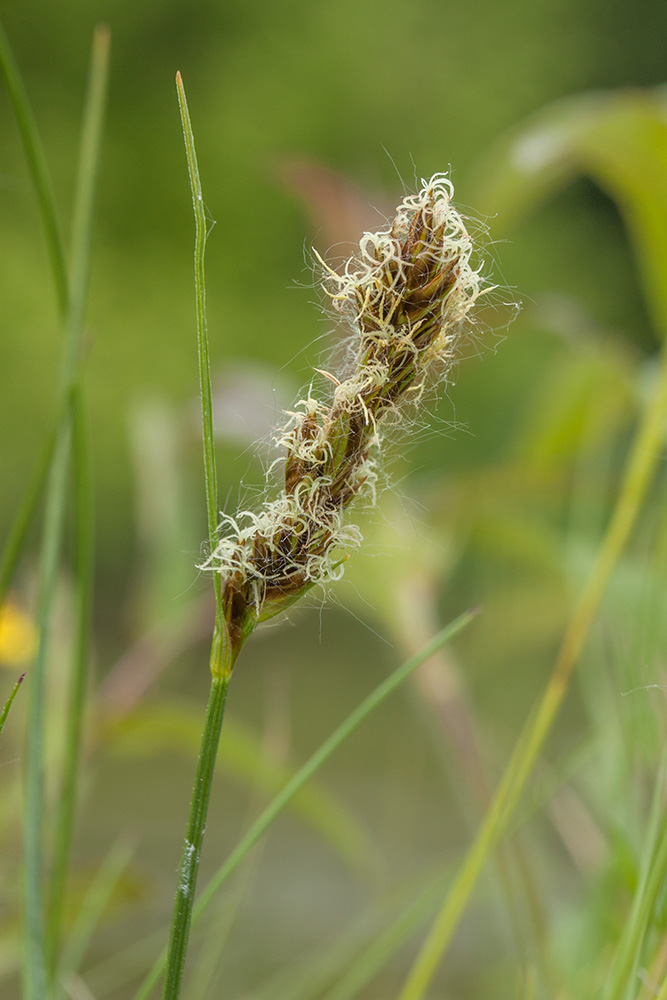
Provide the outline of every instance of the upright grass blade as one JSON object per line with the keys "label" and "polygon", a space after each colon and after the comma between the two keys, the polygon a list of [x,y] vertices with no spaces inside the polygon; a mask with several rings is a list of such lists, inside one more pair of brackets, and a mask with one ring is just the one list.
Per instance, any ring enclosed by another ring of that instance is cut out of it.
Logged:
{"label": "upright grass blade", "polygon": [[451,870],[451,860],[404,886],[390,897],[379,901],[368,911],[363,911],[347,922],[339,935],[309,950],[298,962],[281,967],[255,988],[246,993],[245,1000],[330,1000],[354,1000],[375,976],[375,972],[386,965],[388,956],[397,952],[432,915]]}
{"label": "upright grass blade", "polygon": [[663,754],[662,765],[656,778],[651,814],[647,825],[644,855],[630,912],[621,936],[602,991],[602,1000],[622,1000],[629,995],[631,984],[638,982],[637,971],[640,964],[642,948],[659,893],[664,890],[667,867],[667,812],[664,801],[667,770],[667,754]]}
{"label": "upright grass blade", "polygon": [[[168,948],[163,993],[164,1000],[176,1000],[180,997],[201,853],[223,718],[234,661],[228,642],[222,600],[222,588],[219,574],[213,574],[216,612],[210,659],[211,684],[179,873],[179,877]],[[205,286],[205,252],[207,233],[206,216],[192,128],[181,75],[177,72],[176,83],[195,218],[195,243],[194,256],[198,355],[206,502],[210,550],[215,548],[218,520],[217,484],[210,363],[207,326]]]}
{"label": "upright grass blade", "polygon": [[[41,562],[39,609],[40,641],[36,662],[32,670],[29,703],[26,767],[24,883],[26,915],[25,920],[24,984],[26,1000],[41,1000],[47,990],[46,951],[42,888],[43,774],[44,676],[48,619],[59,550],[59,523],[62,517],[62,499],[53,494],[65,488],[69,426],[60,426],[59,433],[50,437],[11,530],[3,555],[0,576],[0,590],[4,598],[21,551],[29,525],[46,482],[50,485],[50,497],[47,504]],[[66,316],[69,298],[64,246],[51,182],[42,145],[23,82],[4,31],[0,25],[0,66],[5,78],[37,196],[61,315]]]}
{"label": "upright grass blade", "polygon": [[2,732],[15,697],[24,679],[25,674],[22,674],[18,679],[14,685],[7,700],[0,713],[0,735]]}
{"label": "upright grass blade", "polygon": [[355,1000],[374,977],[396,953],[425,922],[432,913],[443,887],[444,877],[438,874],[410,905],[392,921],[390,925],[365,947],[349,965],[336,984],[322,996],[322,1000]]}
{"label": "upright grass blade", "polygon": [[[373,839],[361,821],[357,819],[336,795],[313,780],[292,802],[294,813],[307,826],[314,830],[327,846],[365,882],[375,875],[377,856]],[[197,751],[201,732],[200,711],[184,703],[165,704],[161,707],[154,702],[144,710],[135,711],[131,718],[112,722],[110,731],[105,740],[110,740],[122,754],[132,757],[160,754],[178,749],[187,754]],[[227,718],[222,736],[220,769],[222,773],[252,790],[266,803],[281,790],[295,771],[294,764],[276,756],[255,731],[237,718]]]}
{"label": "upright grass blade", "polygon": [[[43,759],[45,712],[45,682],[51,615],[61,546],[73,422],[79,394],[79,374],[85,305],[87,297],[93,199],[107,74],[109,30],[97,28],[93,45],[93,65],[82,147],[73,232],[72,271],[68,282],[63,243],[45,157],[24,87],[4,34],[0,30],[0,57],[38,199],[65,331],[57,426],[52,453],[47,445],[44,467],[50,461],[42,548],[38,605],[39,647],[31,679],[26,758],[25,830],[25,862],[24,871],[26,922],[24,974],[26,1000],[38,1000],[49,995],[47,964],[47,939],[44,915],[44,876],[43,853],[44,816]],[[38,498],[43,473],[40,467],[14,526],[3,563],[3,582],[6,587]],[[86,608],[86,624],[78,626],[79,638],[88,627],[88,597],[78,606]],[[79,569],[85,560],[80,551],[77,561]],[[73,672],[83,668],[83,659]],[[83,488],[80,478],[79,501]]]}
{"label": "upright grass blade", "polygon": [[[193,927],[207,910],[221,887],[292,799],[338,748],[358,727],[390,695],[423,663],[469,624],[478,613],[475,609],[461,615],[435,636],[431,642],[397,669],[357,706],[323,744],[316,750],[254,822],[245,835],[211,879],[202,892],[193,913],[192,920]],[[139,988],[133,1000],[146,1000],[159,978],[165,966],[166,952],[162,953]]]}
{"label": "upright grass blade", "polygon": [[[176,84],[184,138],[195,220],[195,237],[194,260],[200,398],[201,404],[204,469],[209,542],[212,552],[217,539],[219,512],[217,494],[217,479],[210,362],[206,308],[205,275],[205,250],[207,235],[207,221],[191,122],[181,75],[177,73]],[[221,580],[219,574],[213,574],[217,608],[220,609],[221,593]]]}
{"label": "upright grass blade", "polygon": [[[58,309],[63,321],[67,314],[69,298],[67,267],[64,244],[51,180],[44,151],[25,87],[6,35],[0,23],[0,68],[5,79],[11,104],[19,130],[34,189],[37,197],[45,240],[55,286]],[[56,433],[49,436],[23,500],[10,530],[0,563],[0,605],[4,600],[24,543],[28,528],[44,489],[52,459]]]}
{"label": "upright grass blade", "polygon": [[37,620],[40,639],[36,658],[30,677],[25,764],[24,854],[24,893],[25,911],[24,960],[24,1000],[43,1000],[50,995],[47,971],[47,945],[44,908],[44,877],[43,840],[45,824],[44,777],[44,733],[46,709],[46,669],[49,650],[51,615],[57,580],[64,518],[71,431],[68,412],[65,419],[61,421],[48,483],[44,530],[39,573],[39,591]]}
{"label": "upright grass blade", "polygon": [[59,974],[62,979],[78,970],[85,953],[124,871],[127,867],[134,850],[132,846],[122,840],[113,845],[87,889],[79,910],[69,933],[59,961]]}
{"label": "upright grass blade", "polygon": [[505,830],[560,708],[612,573],[632,529],[660,458],[667,412],[667,345],[662,350],[658,382],[640,422],[626,466],[618,499],[595,564],[564,636],[552,675],[536,711],[526,724],[496,794],[474,841],[415,961],[398,1000],[419,1000],[423,998],[454,933],[488,855]]}
{"label": "upright grass blade", "polygon": [[[58,310],[69,334],[63,365],[63,383],[61,389],[61,408],[68,405],[68,383],[73,381],[72,363],[78,352],[77,347],[83,317],[76,318],[76,310],[70,309],[70,281],[63,239],[45,154],[24,84],[4,30],[0,24],[0,67],[6,82],[10,99],[21,137],[31,177],[38,202],[42,224],[57,295]],[[55,441],[55,431],[48,438],[13,524],[0,561],[0,605],[5,597],[22,549],[28,529],[47,480]],[[91,171],[81,156],[73,230],[76,242],[87,213],[90,220],[89,204],[92,198],[95,170]],[[88,232],[88,239],[82,243],[71,277],[72,282],[85,290],[87,282],[79,272],[85,266],[90,240]],[[93,48],[101,51],[105,44],[108,50],[108,29],[98,27]],[[97,158],[90,140],[95,137],[89,127],[86,156]],[[79,300],[79,314],[85,303],[85,294]],[[89,113],[86,117],[92,127],[92,119]]]}
{"label": "upright grass blade", "polygon": [[83,121],[73,216],[69,280],[70,295],[66,323],[66,337],[62,384],[63,394],[67,395],[78,382],[83,349],[83,333],[88,294],[94,212],[108,81],[110,32],[106,25],[97,25],[93,37],[88,91]]}
{"label": "upright grass blade", "polygon": [[74,498],[76,531],[75,538],[75,595],[76,635],[65,726],[66,739],[58,807],[49,904],[49,941],[52,969],[55,969],[60,938],[67,872],[70,859],[81,757],[81,739],[92,620],[93,554],[93,528],[92,477],[86,418],[80,376],[85,311],[88,293],[94,208],[108,81],[110,34],[107,26],[97,26],[93,37],[89,86],[83,122],[72,230],[72,261],[70,281],[70,304],[67,320],[68,332],[62,373],[64,392],[70,387],[68,406],[71,413],[73,434]]}
{"label": "upright grass blade", "polygon": [[74,496],[76,533],[75,546],[75,587],[76,633],[74,655],[70,670],[68,700],[66,711],[64,756],[55,822],[55,834],[48,914],[48,934],[51,970],[55,972],[60,944],[67,877],[71,852],[80,771],[82,732],[89,654],[92,612],[93,560],[93,521],[91,472],[86,423],[81,392],[76,392],[73,397]]}
{"label": "upright grass blade", "polygon": [[55,434],[50,434],[41,452],[25,494],[11,525],[7,539],[0,558],[0,607],[4,604],[27,537],[27,533],[44,490],[53,456]]}
{"label": "upright grass blade", "polygon": [[38,201],[48,254],[55,283],[59,312],[64,316],[67,311],[69,298],[66,259],[60,223],[58,217],[53,189],[42,144],[24,84],[4,30],[0,24],[0,68],[4,75]]}

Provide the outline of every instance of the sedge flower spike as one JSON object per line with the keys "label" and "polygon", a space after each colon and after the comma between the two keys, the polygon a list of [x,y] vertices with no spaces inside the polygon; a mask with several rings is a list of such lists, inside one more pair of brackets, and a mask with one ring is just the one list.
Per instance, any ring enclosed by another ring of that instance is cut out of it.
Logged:
{"label": "sedge flower spike", "polygon": [[357,254],[338,273],[325,266],[324,288],[351,331],[348,371],[340,377],[321,371],[334,385],[328,402],[310,397],[300,401],[275,440],[285,451],[283,491],[276,499],[265,502],[259,512],[242,511],[234,518],[223,514],[223,536],[204,566],[221,574],[225,623],[232,662],[255,625],[281,612],[312,587],[341,577],[345,553],[360,546],[361,534],[357,526],[345,522],[346,508],[359,496],[374,500],[375,464],[383,421],[418,401],[425,386],[447,373],[453,360],[453,345],[483,286],[480,269],[472,266],[473,243],[459,212],[452,205],[453,185],[446,176],[437,174],[399,204],[391,227],[362,236]]}

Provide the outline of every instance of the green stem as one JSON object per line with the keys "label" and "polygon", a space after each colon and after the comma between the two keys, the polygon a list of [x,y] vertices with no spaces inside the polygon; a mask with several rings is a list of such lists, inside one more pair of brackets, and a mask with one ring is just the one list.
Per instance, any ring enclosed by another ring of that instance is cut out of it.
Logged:
{"label": "green stem", "polygon": [[61,785],[58,801],[49,903],[48,926],[51,966],[54,972],[58,959],[67,877],[72,845],[81,759],[81,749],[84,709],[87,681],[92,613],[94,541],[91,465],[86,416],[81,393],[77,391],[72,400],[73,414],[74,491],[76,535],[76,642],[71,670],[65,732],[65,743]]}
{"label": "green stem", "polygon": [[[87,297],[93,206],[106,88],[109,45],[109,29],[97,27],[94,37],[90,84],[82,140],[73,228],[72,270],[68,282],[62,238],[46,161],[22,80],[4,34],[0,31],[0,65],[5,75],[37,195],[58,294],[58,302],[65,326],[65,342],[53,455],[47,446],[45,461],[50,465],[40,571],[38,618],[40,642],[31,680],[26,756],[24,884],[25,902],[25,942],[24,983],[26,1000],[40,1000],[50,994],[47,954],[47,931],[44,910],[44,837],[46,815],[44,785],[44,730],[46,715],[46,678],[52,609],[63,537],[68,467],[75,411],[80,402],[80,364],[82,352],[84,314]],[[13,530],[11,543],[3,565],[3,578],[9,579],[35,503],[40,481],[40,469]],[[88,624],[79,629],[79,635],[87,634]],[[85,656],[75,669],[85,669]],[[88,608],[88,595],[80,605]]]}
{"label": "green stem", "polygon": [[176,1000],[180,997],[198,873],[218,747],[231,673],[221,676],[213,674],[202,736],[199,756],[181,862],[167,957],[167,963],[163,991],[163,1000]]}
{"label": "green stem", "polygon": [[44,915],[44,884],[43,839],[45,824],[44,779],[44,730],[46,710],[46,672],[51,626],[51,614],[56,586],[64,517],[71,428],[67,421],[60,425],[49,481],[39,577],[40,587],[38,606],[39,647],[31,674],[25,768],[24,877],[25,907],[25,953],[24,972],[25,1000],[41,1000],[48,995],[46,951],[46,933]]}
{"label": "green stem", "polygon": [[81,374],[85,315],[88,293],[95,198],[100,158],[109,68],[110,34],[107,26],[97,25],[93,36],[89,82],[81,136],[73,217],[69,306],[66,319],[65,347],[62,368],[62,407],[71,422],[75,517],[76,640],[71,670],[65,730],[65,749],[58,800],[47,928],[47,937],[51,972],[55,972],[58,961],[67,877],[71,853],[81,759],[81,735],[88,668],[92,617],[93,559],[93,496],[91,466]]}
{"label": "green stem", "polygon": [[[178,1000],[181,990],[201,852],[224,711],[234,658],[229,647],[222,598],[221,576],[216,573],[213,578],[216,609],[216,616],[210,660],[212,679],[183,851],[167,957],[163,994],[164,1000]],[[216,544],[218,517],[217,484],[211,379],[205,296],[205,254],[207,224],[192,128],[182,79],[179,72],[176,77],[179,107],[183,131],[195,220],[195,241],[194,256],[199,377],[202,418],[203,453],[209,542],[212,551]]]}
{"label": "green stem", "polygon": [[[218,891],[293,798],[367,717],[377,708],[422,664],[470,623],[477,614],[477,610],[471,610],[461,615],[442,630],[416,654],[398,668],[361,702],[299,769],[253,823],[244,836],[203,889],[194,909],[192,921],[196,925],[211,904]],[[166,957],[163,951],[145,978],[134,996],[134,1000],[147,1000],[165,965]]]}

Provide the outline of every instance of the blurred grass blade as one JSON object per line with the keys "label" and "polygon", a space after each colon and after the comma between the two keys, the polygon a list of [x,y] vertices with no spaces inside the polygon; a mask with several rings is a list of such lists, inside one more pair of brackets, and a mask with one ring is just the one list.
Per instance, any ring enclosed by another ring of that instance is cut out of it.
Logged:
{"label": "blurred grass blade", "polygon": [[161,927],[140,938],[132,940],[130,944],[117,950],[113,954],[104,956],[93,965],[85,969],[85,976],[96,1000],[101,1000],[110,995],[118,995],[118,991],[127,987],[123,996],[130,996],[128,983],[136,982],[145,970],[157,950],[164,944],[165,930]]}
{"label": "blurred grass blade", "polygon": [[74,475],[75,537],[75,596],[76,634],[65,725],[65,747],[55,827],[54,853],[50,887],[48,932],[52,968],[55,968],[60,937],[68,866],[71,850],[81,757],[81,738],[92,621],[93,557],[93,495],[90,451],[87,435],[85,411],[79,376],[89,278],[94,206],[108,82],[110,35],[107,26],[97,26],[93,36],[89,85],[83,121],[72,229],[72,264],[70,282],[71,295],[67,321],[66,347],[62,373],[64,394],[71,390],[68,403],[71,415]]}
{"label": "blurred grass blade", "polygon": [[364,912],[347,923],[342,933],[334,940],[328,940],[324,946],[311,949],[299,964],[281,967],[272,976],[246,995],[245,1000],[311,1000],[316,997],[320,1000],[331,1000],[340,989],[340,997],[357,997],[365,986],[426,920],[435,908],[446,877],[451,873],[451,862],[446,867],[442,866],[404,887],[390,899],[376,904],[370,912]]}
{"label": "blurred grass blade", "polygon": [[[39,646],[31,677],[25,772],[25,856],[24,869],[25,923],[24,980],[26,1000],[39,1000],[50,995],[47,965],[47,936],[45,927],[43,840],[45,828],[44,781],[44,729],[46,712],[45,689],[52,607],[55,594],[62,541],[73,420],[88,282],[92,206],[105,88],[109,36],[107,29],[97,29],[93,45],[93,70],[77,189],[72,258],[71,295],[61,294],[60,303],[65,312],[65,339],[58,424],[48,483],[40,569],[38,606]],[[10,67],[17,97],[17,114],[22,116],[22,130],[37,192],[44,215],[48,240],[55,212],[45,162],[22,86],[16,87],[17,75],[12,61]],[[52,262],[60,289],[62,282],[63,258],[61,241],[56,252],[55,245],[50,243]]]}
{"label": "blurred grass blade", "polygon": [[4,604],[27,537],[27,533],[44,490],[53,456],[55,435],[51,434],[43,448],[31,480],[10,528],[0,561],[0,607]]}
{"label": "blurred grass blade", "polygon": [[[667,125],[664,114],[664,94],[587,95],[556,104],[533,120],[529,128],[513,134],[486,162],[477,203],[482,209],[491,202],[505,223],[527,211],[580,170],[596,178],[617,201],[634,239],[658,336],[664,341],[667,330],[667,184]],[[505,829],[558,712],[610,578],[631,531],[660,458],[667,415],[667,344],[662,351],[656,385],[641,420],[627,461],[619,496],[594,566],[563,640],[552,676],[535,714],[525,727],[493,801],[400,994],[398,1000],[422,1000],[450,942],[485,861]]]}
{"label": "blurred grass blade", "polygon": [[47,985],[46,931],[44,909],[44,879],[43,840],[45,825],[44,779],[44,731],[46,711],[46,668],[49,651],[51,616],[57,581],[64,517],[70,445],[70,419],[62,419],[60,426],[48,482],[44,530],[40,559],[37,620],[39,632],[39,644],[36,658],[30,674],[25,763],[24,836],[24,895],[25,899],[24,976],[25,1000],[42,1000],[50,995]]}
{"label": "blurred grass blade", "polygon": [[[471,622],[478,612],[471,610],[461,615],[440,632],[428,645],[398,668],[368,696],[361,703],[304,764],[283,789],[260,815],[202,891],[193,911],[192,923],[193,927],[210,905],[220,888],[297,793],[359,725],[423,663]],[[147,1000],[164,967],[166,953],[162,953],[135,995],[135,1000]]]}
{"label": "blurred grass blade", "polygon": [[134,851],[133,847],[122,840],[113,845],[87,890],[64,947],[58,966],[59,977],[63,982],[67,976],[78,971],[92,938],[104,914]]}
{"label": "blurred grass blade", "polygon": [[432,913],[443,888],[444,877],[442,874],[430,880],[425,890],[382,932],[377,935],[369,944],[348,966],[336,985],[322,996],[322,1000],[353,1000],[358,997],[379,971],[394,957],[397,952],[423,924]]}
{"label": "blurred grass blade", "polygon": [[15,697],[24,679],[25,674],[22,674],[16,682],[0,714],[0,735],[2,732]]}
{"label": "blurred grass blade", "polygon": [[[0,65],[6,81],[13,110],[19,129],[39,207],[50,262],[56,288],[59,313],[70,331],[63,367],[68,370],[77,354],[78,334],[83,322],[82,316],[77,316],[85,306],[85,295],[79,297],[76,310],[70,310],[68,269],[52,184],[42,144],[24,85],[4,31],[0,24]],[[28,529],[45,485],[54,446],[55,435],[51,434],[47,441],[31,481],[10,530],[0,563],[0,605],[6,595],[24,543]],[[90,218],[89,203],[92,199],[93,185],[96,168],[91,169],[81,156],[74,223],[75,243],[86,215]],[[85,241],[80,241],[82,246],[71,276],[72,285],[85,289],[88,277],[80,273],[82,266],[87,267]],[[61,394],[61,406],[67,406],[67,388],[74,374],[70,371],[63,379],[64,384]],[[98,48],[102,49],[108,36],[107,28],[97,28]],[[90,141],[85,155],[98,159]],[[92,139],[92,129],[88,130]]]}
{"label": "blurred grass blade", "polygon": [[38,201],[48,254],[55,283],[59,311],[64,317],[68,304],[68,282],[65,252],[52,184],[43,147],[24,84],[4,30],[0,24],[0,67],[4,75]]}
{"label": "blurred grass blade", "polygon": [[[182,749],[188,753],[197,752],[201,728],[200,712],[189,705],[154,706],[135,712],[112,729],[109,739],[122,755],[144,756]],[[373,862],[373,845],[367,833],[338,799],[319,784],[311,782],[292,800],[291,807],[343,860],[367,878]],[[258,735],[232,715],[226,719],[221,740],[219,771],[252,787],[267,798],[274,796],[293,776],[295,769],[288,763],[280,763],[267,751]]]}
{"label": "blurred grass blade", "polygon": [[70,276],[70,298],[66,324],[66,339],[62,378],[62,391],[65,398],[77,382],[82,353],[85,315],[88,295],[94,208],[98,176],[108,80],[110,33],[107,25],[98,25],[94,31],[88,92],[83,122],[73,216]]}
{"label": "blurred grass blade", "polygon": [[632,90],[580,95],[555,102],[515,129],[490,151],[480,165],[475,186],[474,202],[482,212],[487,209],[497,215],[497,225],[502,230],[530,212],[577,174],[584,173],[596,180],[616,203],[623,216],[633,242],[650,311],[658,337],[662,340],[667,336],[667,213],[667,93],[663,87],[652,91]]}
{"label": "blurred grass blade", "polygon": [[486,859],[504,832],[535,764],[568,689],[570,681],[601,603],[607,585],[636,520],[661,455],[667,411],[667,341],[663,347],[658,382],[638,427],[625,468],[617,502],[594,566],[563,639],[552,675],[536,711],[526,724],[494,798],[425,942],[399,996],[399,1000],[422,1000],[457,927]]}
{"label": "blurred grass blade", "polygon": [[[13,111],[19,130],[31,177],[37,198],[52,272],[56,289],[58,309],[62,318],[66,317],[69,299],[66,257],[53,189],[44,151],[25,87],[6,35],[0,23],[0,67],[5,79]],[[46,444],[25,495],[10,530],[0,564],[0,606],[5,598],[24,543],[28,529],[46,482],[54,448],[55,434],[51,434]]]}
{"label": "blurred grass blade", "polygon": [[65,743],[55,821],[55,836],[49,901],[48,932],[52,968],[55,968],[60,938],[68,870],[72,844],[82,750],[82,732],[90,647],[92,619],[93,563],[93,525],[91,465],[81,393],[77,391],[73,396],[73,440],[75,535],[75,644],[70,668],[68,697],[64,730]]}
{"label": "blurred grass blade", "polygon": [[655,909],[658,896],[665,888],[667,872],[667,808],[665,804],[665,780],[667,776],[667,753],[665,753],[656,780],[650,818],[647,826],[643,860],[629,915],[620,938],[603,990],[602,1000],[624,1000],[632,984],[640,982],[637,973],[641,961],[643,944],[651,921],[655,916]]}
{"label": "blurred grass blade", "polygon": [[667,1000],[667,978],[666,976],[658,993],[655,996],[655,1000]]}

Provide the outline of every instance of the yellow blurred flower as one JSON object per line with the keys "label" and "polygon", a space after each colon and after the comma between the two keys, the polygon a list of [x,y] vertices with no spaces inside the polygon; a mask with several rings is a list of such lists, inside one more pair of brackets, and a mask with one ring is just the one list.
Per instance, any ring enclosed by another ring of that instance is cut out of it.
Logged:
{"label": "yellow blurred flower", "polygon": [[14,601],[7,601],[0,609],[0,666],[14,667],[27,661],[33,656],[37,642],[37,630],[32,619]]}

